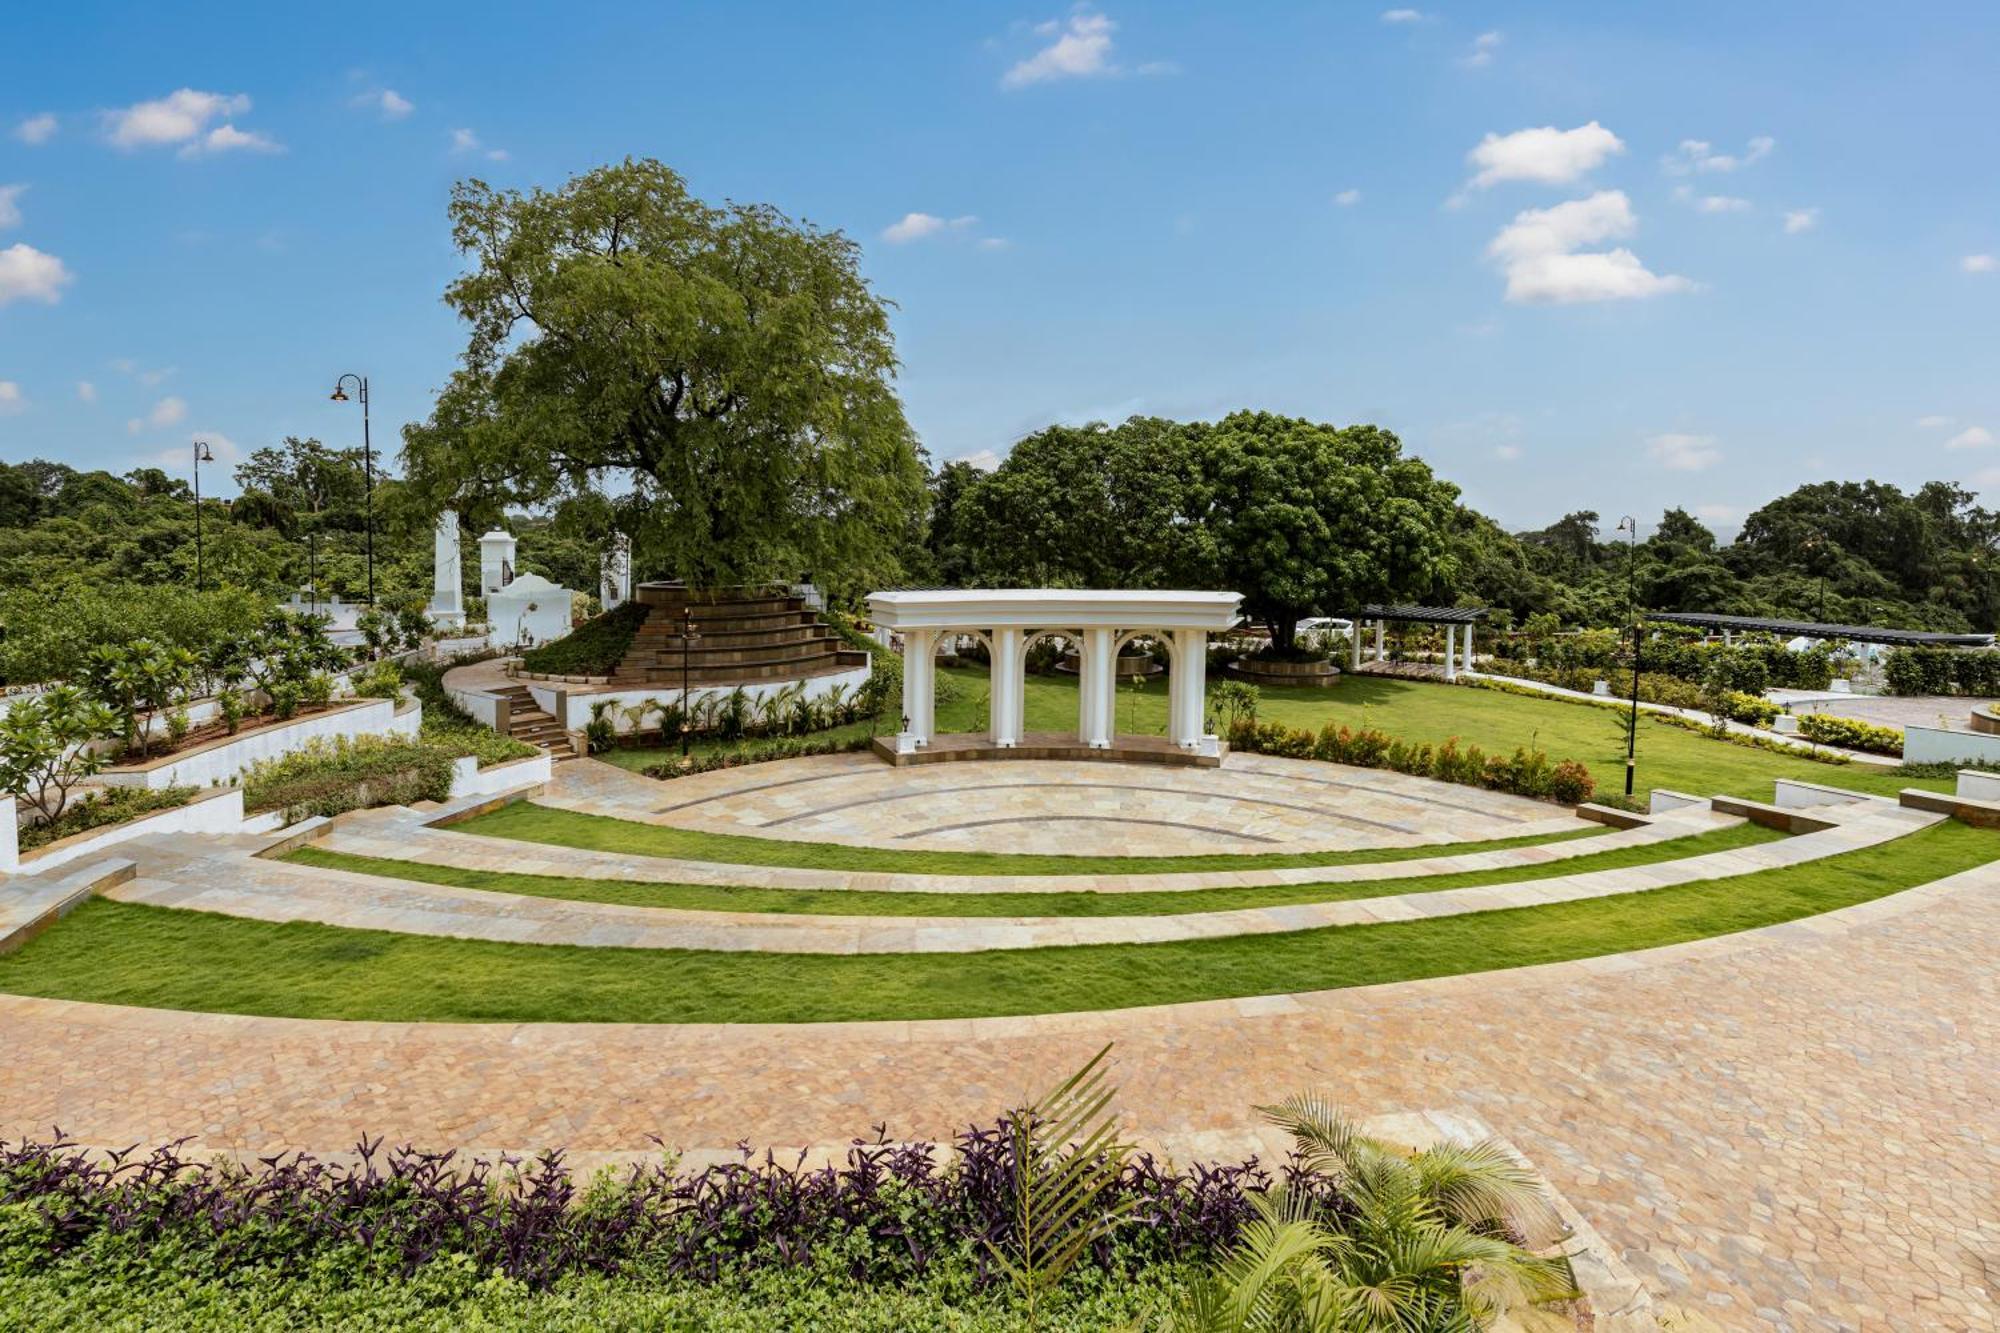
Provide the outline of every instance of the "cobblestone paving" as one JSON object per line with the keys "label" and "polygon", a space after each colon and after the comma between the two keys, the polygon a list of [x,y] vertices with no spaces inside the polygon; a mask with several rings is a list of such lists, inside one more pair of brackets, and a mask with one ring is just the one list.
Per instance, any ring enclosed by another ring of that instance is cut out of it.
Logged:
{"label": "cobblestone paving", "polygon": [[61,1126],[84,1142],[120,1145],[192,1132],[213,1149],[344,1148],[363,1130],[429,1145],[646,1151],[649,1134],[696,1148],[837,1141],[881,1121],[897,1135],[939,1135],[1043,1085],[1114,1039],[1122,1105],[1136,1134],[1194,1151],[1249,1128],[1251,1103],[1316,1085],[1356,1114],[1462,1107],[1519,1145],[1657,1292],[1731,1327],[1798,1329],[1992,1329],[2000,1237],[2000,1058],[1991,1034],[2000,1028],[2000,870],[1988,867],[1838,914],[1651,953],[1385,987],[1092,1015],[813,1027],[353,1024],[170,1013],[0,996],[0,1137]]}

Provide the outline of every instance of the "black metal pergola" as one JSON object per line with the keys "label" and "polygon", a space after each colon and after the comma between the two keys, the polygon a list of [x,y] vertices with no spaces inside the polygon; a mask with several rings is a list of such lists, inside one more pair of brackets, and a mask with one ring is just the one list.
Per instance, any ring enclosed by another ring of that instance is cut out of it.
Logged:
{"label": "black metal pergola", "polygon": [[1857,642],[1898,647],[1990,647],[1994,641],[1994,635],[1910,630],[1876,626],[1859,626],[1770,618],[1702,613],[1667,613],[1648,613],[1648,621],[1675,624],[1729,633],[1769,633],[1785,637]]}

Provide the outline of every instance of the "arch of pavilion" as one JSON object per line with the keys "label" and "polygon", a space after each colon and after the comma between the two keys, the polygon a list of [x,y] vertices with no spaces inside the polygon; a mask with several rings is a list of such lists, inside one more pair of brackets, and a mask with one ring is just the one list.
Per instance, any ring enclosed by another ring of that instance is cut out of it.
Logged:
{"label": "arch of pavilion", "polygon": [[1115,742],[1116,660],[1120,648],[1138,636],[1158,636],[1170,651],[1168,743],[1177,751],[1214,756],[1218,739],[1204,730],[1208,633],[1230,629],[1238,619],[1241,596],[1231,592],[1004,589],[999,590],[910,590],[873,593],[868,600],[871,619],[881,630],[899,632],[904,639],[903,726],[893,751],[906,756],[931,746],[935,739],[935,653],[941,638],[974,637],[986,645],[991,665],[989,747],[1009,751],[1025,742],[1025,667],[1029,648],[1042,637],[1059,636],[1079,646],[1079,695],[1076,745],[1093,750],[1111,749]]}

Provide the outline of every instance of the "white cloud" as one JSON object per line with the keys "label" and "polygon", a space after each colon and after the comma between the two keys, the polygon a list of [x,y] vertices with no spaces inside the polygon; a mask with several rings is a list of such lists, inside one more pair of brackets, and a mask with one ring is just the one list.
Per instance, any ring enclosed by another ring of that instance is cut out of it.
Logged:
{"label": "white cloud", "polygon": [[964,215],[948,219],[937,215],[912,211],[880,232],[882,239],[893,244],[902,244],[954,231],[964,231],[977,223],[976,216]]}
{"label": "white cloud", "polygon": [[2000,259],[1990,253],[1967,254],[1960,262],[1961,270],[1967,273],[1989,273],[2000,269]]}
{"label": "white cloud", "polygon": [[239,130],[233,123],[225,123],[209,131],[198,140],[183,146],[178,155],[185,158],[199,156],[203,154],[236,151],[250,151],[266,153],[283,152],[283,146],[261,132]]}
{"label": "white cloud", "polygon": [[363,93],[353,99],[351,104],[357,107],[378,111],[383,120],[399,120],[409,115],[414,109],[413,103],[392,89],[384,88]]}
{"label": "white cloud", "polygon": [[1515,444],[1502,444],[1495,446],[1493,452],[1495,457],[1501,461],[1508,462],[1518,461],[1522,455],[1522,450],[1520,446]]}
{"label": "white cloud", "polygon": [[1386,24],[1411,24],[1423,22],[1426,16],[1416,9],[1404,8],[1395,8],[1381,12],[1380,21]]}
{"label": "white cloud", "polygon": [[1504,40],[1502,34],[1496,31],[1488,31],[1475,38],[1471,50],[1458,62],[1461,66],[1469,68],[1482,68],[1491,64],[1498,48]]}
{"label": "white cloud", "polygon": [[22,217],[18,204],[19,197],[29,188],[23,184],[0,185],[0,230],[20,225]]}
{"label": "white cloud", "polygon": [[9,415],[24,410],[27,403],[18,383],[10,380],[0,380],[0,415]]}
{"label": "white cloud", "polygon": [[1583,252],[1582,246],[1634,233],[1638,222],[1623,191],[1613,190],[1543,209],[1523,211],[1489,243],[1488,255],[1500,262],[1507,279],[1506,300],[1519,303],[1570,303],[1642,298],[1692,289],[1694,284],[1684,277],[1655,275],[1629,250],[1622,247],[1606,252]]}
{"label": "white cloud", "polygon": [[1015,64],[1001,78],[1001,87],[1015,90],[1036,83],[1065,78],[1099,76],[1117,73],[1117,66],[1111,62],[1112,34],[1116,26],[1107,16],[1090,11],[1078,11],[1065,20],[1047,22],[1036,26],[1037,35],[1054,39],[1030,57]]}
{"label": "white cloud", "polygon": [[1001,237],[983,237],[978,240],[977,245],[979,249],[990,251],[1004,250],[1011,247],[1011,243],[1008,239]]}
{"label": "white cloud", "polygon": [[1361,190],[1353,188],[1341,190],[1333,196],[1333,201],[1336,206],[1343,207],[1351,207],[1361,199]]}
{"label": "white cloud", "polygon": [[1798,234],[1811,230],[1817,226],[1820,215],[1820,209],[1815,207],[1787,211],[1784,215],[1783,227],[1786,234]]}
{"label": "white cloud", "polygon": [[1670,470],[1696,472],[1706,470],[1721,460],[1722,455],[1714,436],[1673,433],[1652,436],[1646,441],[1649,454],[1660,465]]}
{"label": "white cloud", "polygon": [[166,367],[137,372],[137,377],[142,384],[148,387],[155,387],[174,375],[177,371],[177,367]]}
{"label": "white cloud", "polygon": [[476,133],[468,128],[458,128],[451,131],[452,152],[457,153],[481,153],[490,161],[506,161],[510,155],[506,150],[486,147]]}
{"label": "white cloud", "polygon": [[1527,129],[1504,135],[1489,133],[1467,155],[1467,162],[1478,169],[1467,188],[1485,188],[1511,180],[1556,185],[1572,183],[1597,167],[1611,156],[1625,151],[1617,136],[1594,120],[1571,130],[1559,130],[1552,126]]}
{"label": "white cloud", "polygon": [[127,421],[128,432],[136,434],[145,427],[162,428],[177,424],[185,418],[187,407],[185,401],[176,396],[167,396],[156,403],[144,419],[134,418]]}
{"label": "white cloud", "polygon": [[40,146],[52,139],[58,128],[58,119],[54,114],[45,112],[25,117],[13,128],[13,137],[25,144],[32,146]]}
{"label": "white cloud", "polygon": [[1695,203],[1697,210],[1706,214],[1714,214],[1747,211],[1752,207],[1750,201],[1744,198],[1718,195],[1701,196]]}
{"label": "white cloud", "polygon": [[1994,435],[1984,427],[1971,426],[1945,441],[1945,448],[1949,450],[1958,450],[1991,446],[1995,441]]}
{"label": "white cloud", "polygon": [[1672,174],[1682,175],[1697,172],[1730,172],[1752,164],[1770,154],[1775,146],[1775,140],[1769,136],[1756,136],[1749,140],[1743,154],[1717,154],[1708,141],[1692,139],[1683,140],[1675,153],[1662,159],[1662,168]]}
{"label": "white cloud", "polygon": [[93,382],[86,380],[79,380],[76,386],[77,399],[85,403],[95,403],[97,399],[97,389]]}
{"label": "white cloud", "polygon": [[1952,425],[1955,419],[1949,416],[1933,414],[1919,418],[1916,423],[1919,428],[1930,429],[1940,429]]}
{"label": "white cloud", "polygon": [[995,471],[1002,461],[996,452],[990,448],[980,450],[951,461],[966,463],[983,473]]}
{"label": "white cloud", "polygon": [[[235,137],[262,139],[260,135],[246,135],[227,123],[229,117],[245,114],[251,108],[251,100],[246,94],[223,94],[182,88],[163,98],[104,113],[105,129],[112,143],[126,149],[182,143],[192,150],[223,130],[230,132],[217,147],[247,146],[229,142]],[[211,122],[224,122],[211,130]]]}
{"label": "white cloud", "polygon": [[73,276],[60,259],[22,243],[0,250],[0,307],[17,300],[33,299],[52,305],[60,299],[61,288],[73,280]]}

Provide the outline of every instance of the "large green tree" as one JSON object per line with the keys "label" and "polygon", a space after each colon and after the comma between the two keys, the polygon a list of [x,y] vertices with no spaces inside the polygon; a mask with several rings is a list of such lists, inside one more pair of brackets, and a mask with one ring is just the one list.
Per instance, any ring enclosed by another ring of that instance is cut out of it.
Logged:
{"label": "large green tree", "polygon": [[630,482],[632,498],[621,517],[649,565],[705,585],[795,575],[807,569],[838,586],[894,577],[897,549],[924,500],[925,465],[891,384],[896,364],[886,309],[858,272],[859,249],[851,240],[756,205],[710,206],[690,194],[680,176],[657,161],[627,161],[576,177],[558,191],[502,192],[474,179],[456,187],[450,207],[454,240],[473,265],[445,294],[471,329],[466,352],[427,421],[404,429],[408,482],[425,503],[441,508],[472,494],[537,506]]}
{"label": "large green tree", "polygon": [[1458,491],[1417,459],[1405,456],[1395,434],[1367,424],[1343,428],[1265,413],[1241,412],[1199,432],[1205,490],[1205,525],[1211,534],[1222,585],[1243,593],[1245,612],[1268,623],[1276,650],[1290,650],[1299,619],[1314,613],[1340,614],[1364,603],[1448,595],[1453,571],[1450,540]]}

